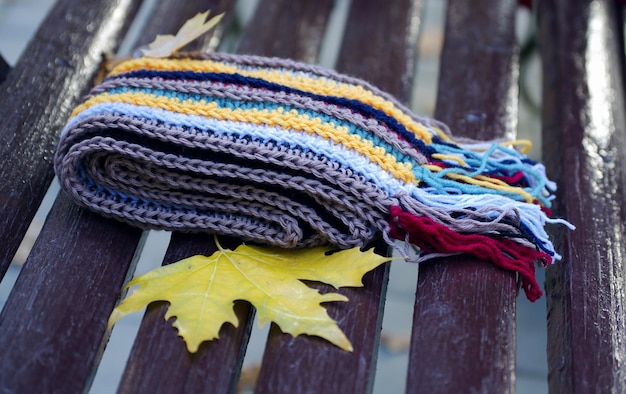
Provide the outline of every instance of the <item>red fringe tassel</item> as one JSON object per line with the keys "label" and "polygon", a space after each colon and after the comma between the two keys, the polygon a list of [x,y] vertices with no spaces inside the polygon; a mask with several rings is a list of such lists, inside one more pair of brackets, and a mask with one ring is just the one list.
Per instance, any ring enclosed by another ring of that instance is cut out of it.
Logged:
{"label": "red fringe tassel", "polygon": [[528,299],[533,302],[541,297],[543,293],[535,278],[535,265],[536,261],[542,261],[546,264],[551,261],[550,255],[524,246],[511,240],[503,238],[493,238],[488,236],[476,234],[460,234],[441,224],[437,223],[430,218],[417,216],[403,211],[399,206],[393,206],[390,210],[391,217],[390,224],[390,236],[397,239],[405,240],[408,233],[410,243],[417,246],[425,253],[459,253],[474,256],[480,259],[489,261],[500,268],[518,272],[521,280],[521,285]]}

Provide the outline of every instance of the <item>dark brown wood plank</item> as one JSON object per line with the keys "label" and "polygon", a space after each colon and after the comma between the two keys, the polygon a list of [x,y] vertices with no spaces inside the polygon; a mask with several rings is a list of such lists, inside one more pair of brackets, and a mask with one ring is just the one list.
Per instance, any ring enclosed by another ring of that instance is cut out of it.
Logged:
{"label": "dark brown wood plank", "polygon": [[0,131],[0,236],[2,243],[0,250],[0,278],[5,273],[53,177],[52,161],[58,134],[76,104],[88,88],[101,63],[101,54],[116,49],[141,1],[137,0],[94,1],[87,3],[77,0],[60,0],[52,9],[8,77],[0,86],[0,93],[4,98],[0,105],[0,117],[3,121]]}
{"label": "dark brown wood plank", "polygon": [[[365,275],[363,288],[343,288],[338,291],[350,299],[348,303],[332,303],[327,305],[328,312],[352,342],[355,351],[346,352],[316,337],[302,336],[294,338],[290,335],[282,334],[276,326],[272,326],[255,392],[264,393],[364,393],[372,391],[382,319],[382,312],[388,277],[389,263]],[[364,78],[393,94],[403,101],[407,101],[410,86],[417,32],[416,19],[420,2],[379,0],[381,1],[353,2],[349,13],[349,17],[336,68],[340,71]],[[379,253],[385,253],[388,246],[379,244]],[[329,287],[319,285],[321,291],[330,291]]]}
{"label": "dark brown wood plank", "polygon": [[548,319],[548,346],[549,388],[552,393],[626,392],[626,322],[624,318],[626,294],[626,244],[624,223],[626,202],[624,191],[626,184],[626,125],[625,116],[622,24],[618,15],[623,11],[616,1],[539,1],[541,43],[543,63],[543,135],[544,157],[549,173],[558,178],[557,212],[578,227],[575,231],[555,229],[562,244],[563,261],[547,269],[546,276]]}
{"label": "dark brown wood plank", "polygon": [[[45,226],[45,232],[36,243],[0,316],[0,387],[2,392],[46,392],[53,388],[68,392],[82,391],[92,378],[92,368],[99,358],[106,322],[140,237],[140,232],[118,224],[106,222],[93,231],[92,222],[102,220],[76,208],[61,196],[55,204]],[[89,86],[101,62],[100,52],[114,50],[129,24],[123,17],[133,18],[140,2],[93,2],[88,5],[73,1],[60,1],[52,10],[10,75],[0,88],[10,100],[4,100],[0,112],[5,121],[1,132],[4,143],[1,148],[2,228],[3,249],[1,253],[0,272],[4,273],[52,178],[52,158],[57,135],[74,105]],[[112,283],[113,287],[97,288],[102,281]],[[87,249],[91,256],[83,255]]]}
{"label": "dark brown wood plank", "polygon": [[[337,290],[325,285],[314,283],[309,285],[323,293],[334,291],[348,297],[349,301],[344,303],[330,303],[325,306],[330,317],[335,320],[354,347],[354,352],[347,352],[317,337],[303,335],[296,337],[283,333],[276,325],[272,324],[254,393],[370,393],[373,387],[383,309],[389,273],[389,262],[363,276],[363,288],[341,288]],[[387,244],[378,246],[378,253],[386,254]]]}
{"label": "dark brown wood plank", "polygon": [[391,2],[377,0],[364,2],[356,1],[352,3],[345,31],[336,66],[337,71],[361,78],[371,83],[380,89],[394,96],[401,102],[407,103],[409,99],[413,80],[417,46],[417,36],[419,28],[419,17],[423,1],[395,0]]}
{"label": "dark brown wood plank", "polygon": [[104,219],[78,207],[64,195],[59,195],[31,252],[0,315],[0,392],[83,392],[93,378],[93,367],[99,360],[103,349],[106,324],[127,275],[141,232],[126,225]]}
{"label": "dark brown wood plank", "polygon": [[[165,6],[161,5],[153,9],[149,17],[149,23],[143,27],[140,35],[134,45],[137,48],[147,45],[152,42],[157,35],[170,34],[175,34],[186,20],[200,13],[210,10],[209,19],[224,12],[222,22],[208,33],[202,36],[185,46],[180,50],[187,51],[202,50],[213,49],[221,40],[225,29],[233,15],[233,11],[235,1],[231,0],[195,0],[193,1],[181,1],[177,3],[174,14],[171,6]],[[181,23],[181,18],[185,18]]]}
{"label": "dark brown wood plank", "polygon": [[[515,331],[515,300],[517,293],[515,274],[497,268],[486,262],[466,257],[454,257],[434,261],[420,265],[413,323],[407,391],[416,393],[433,392],[510,392],[514,390]],[[436,118],[448,123],[454,135],[485,139],[514,135],[517,115],[517,46],[514,32],[517,1],[482,0],[478,1],[450,0],[446,16],[445,41],[441,59]]]}
{"label": "dark brown wood plank", "polygon": [[316,61],[323,36],[329,13],[335,3],[331,0],[322,0],[301,2],[297,1],[284,1],[262,0],[258,5],[253,18],[245,29],[237,51],[243,54],[251,54],[295,59],[311,63]]}
{"label": "dark brown wood plank", "polygon": [[[119,388],[119,392],[153,392],[157,391],[214,392],[233,392],[237,383],[254,316],[254,309],[247,303],[236,303],[236,312],[240,322],[237,329],[229,325],[223,326],[218,340],[204,343],[196,354],[190,354],[170,322],[165,321],[166,303],[151,305],[148,309],[140,328]],[[274,42],[277,37],[287,36],[287,30],[293,27],[290,23],[281,23],[273,27],[271,31],[257,32],[258,24],[267,24],[270,20],[273,26],[278,19],[287,21],[298,20],[302,26],[313,25],[306,29],[321,41],[322,33],[315,31],[324,29],[325,24],[320,21],[321,15],[326,14],[325,21],[332,7],[332,1],[316,2],[306,2],[308,14],[301,14],[290,0],[281,5],[280,1],[260,2],[253,23],[246,29],[252,29],[256,34],[244,33],[239,50],[252,46],[255,54],[278,54],[274,52]],[[167,264],[195,254],[211,255],[215,249],[212,237],[202,236],[192,236],[174,233],[163,264]],[[281,49],[280,56],[296,58],[311,51],[318,52],[320,42],[312,39],[292,43]],[[232,248],[236,247],[237,243],[231,240],[228,246]]]}

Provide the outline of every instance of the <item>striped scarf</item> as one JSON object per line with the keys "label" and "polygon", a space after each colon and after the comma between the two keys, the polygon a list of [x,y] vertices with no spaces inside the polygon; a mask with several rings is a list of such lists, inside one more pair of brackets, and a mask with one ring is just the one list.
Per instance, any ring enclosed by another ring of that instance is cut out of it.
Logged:
{"label": "striped scarf", "polygon": [[544,229],[546,223],[564,221],[549,218],[549,209],[555,185],[546,178],[544,168],[515,149],[525,144],[455,140],[444,123],[415,115],[394,98],[363,81],[316,66],[281,59],[223,54],[185,53],[165,59],[137,58],[122,63],[76,108],[61,135],[54,166],[63,189],[85,207],[142,228],[194,232],[198,231],[237,236],[243,240],[291,248],[331,244],[341,248],[364,247],[381,235],[393,246],[397,238],[420,248],[416,261],[466,253],[520,273],[522,287],[531,301],[542,295],[534,274],[535,263],[548,264],[559,258]]}

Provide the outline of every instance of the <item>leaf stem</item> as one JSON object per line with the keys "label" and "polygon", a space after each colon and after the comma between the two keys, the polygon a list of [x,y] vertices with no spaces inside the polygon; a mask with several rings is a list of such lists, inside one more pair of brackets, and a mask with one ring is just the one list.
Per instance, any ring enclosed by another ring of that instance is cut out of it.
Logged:
{"label": "leaf stem", "polygon": [[220,252],[224,252],[224,250],[219,242],[217,235],[218,234],[214,234],[214,242]]}

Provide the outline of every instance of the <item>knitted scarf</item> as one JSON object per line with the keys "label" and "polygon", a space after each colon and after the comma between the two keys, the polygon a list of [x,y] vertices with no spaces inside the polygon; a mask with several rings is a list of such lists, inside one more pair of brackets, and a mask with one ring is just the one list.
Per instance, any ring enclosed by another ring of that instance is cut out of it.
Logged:
{"label": "knitted scarf", "polygon": [[129,60],[117,66],[74,112],[62,133],[55,159],[55,169],[63,189],[84,207],[142,228],[194,232],[199,231],[236,236],[243,240],[291,248],[330,244],[342,248],[365,246],[381,234],[392,246],[397,238],[420,248],[417,260],[467,253],[519,273],[525,294],[533,301],[542,295],[534,275],[535,262],[546,265],[559,258],[543,227],[548,223],[564,221],[548,218],[554,184],[546,179],[544,167],[520,154],[512,144],[455,140],[444,123],[414,115],[394,98],[363,81],[316,66],[281,59],[223,54],[185,53],[164,59],[142,58]]}

